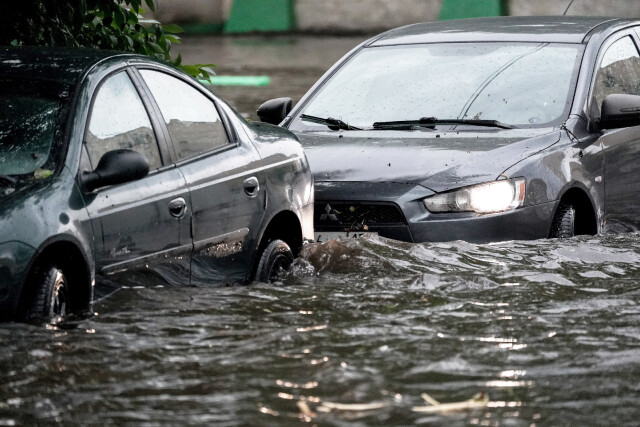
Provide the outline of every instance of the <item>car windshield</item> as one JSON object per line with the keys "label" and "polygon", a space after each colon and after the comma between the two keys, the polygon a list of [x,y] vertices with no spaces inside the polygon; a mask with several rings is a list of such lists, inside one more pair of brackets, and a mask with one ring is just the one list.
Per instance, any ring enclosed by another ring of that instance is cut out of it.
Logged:
{"label": "car windshield", "polygon": [[[69,92],[56,83],[35,81],[23,82],[0,78],[0,175],[21,178],[44,178],[53,174],[59,161],[62,143],[62,127],[65,102]],[[11,182],[5,179],[2,183]]]}
{"label": "car windshield", "polygon": [[[378,128],[388,122],[405,121],[418,121],[422,118],[433,118],[442,123],[463,119],[493,121],[517,127],[534,127],[560,123],[568,113],[582,49],[582,45],[539,43],[518,43],[493,42],[489,43],[452,43],[364,48],[332,76],[300,112],[307,116],[336,119],[357,128],[372,129],[375,122]],[[304,118],[299,115],[289,129],[300,131],[327,130],[327,126]]]}

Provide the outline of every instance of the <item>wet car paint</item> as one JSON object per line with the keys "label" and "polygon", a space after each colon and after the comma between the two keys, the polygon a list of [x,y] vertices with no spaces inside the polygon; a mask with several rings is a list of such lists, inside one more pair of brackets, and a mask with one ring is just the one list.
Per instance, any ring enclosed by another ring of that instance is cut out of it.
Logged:
{"label": "wet car paint", "polygon": [[[313,163],[313,173],[317,182],[327,181],[405,182],[419,184],[436,192],[444,191],[450,187],[451,175],[464,179],[464,171],[473,166],[474,175],[468,177],[468,183],[475,183],[481,180],[493,180],[513,164],[557,143],[559,139],[559,132],[549,129],[518,129],[503,131],[490,130],[474,132],[438,131],[433,130],[401,131],[352,131],[348,133],[322,132],[300,133],[299,137]],[[334,156],[334,152],[339,152],[341,156]],[[461,180],[461,187],[467,183]]]}
{"label": "wet car paint", "polygon": [[[75,306],[88,306],[93,296],[106,294],[115,286],[144,284],[150,278],[171,285],[221,285],[248,282],[253,275],[262,239],[278,237],[275,232],[282,231],[282,239],[290,241],[294,254],[300,250],[302,242],[313,238],[312,212],[313,202],[312,182],[306,158],[298,141],[290,132],[274,126],[250,125],[213,94],[173,68],[143,57],[109,52],[55,49],[7,49],[0,53],[10,66],[0,73],[9,77],[22,71],[34,79],[50,78],[68,83],[75,91],[68,98],[68,118],[59,168],[49,178],[3,186],[0,196],[3,205],[0,253],[0,270],[7,273],[0,278],[0,319],[13,319],[20,310],[29,272],[44,257],[67,256],[74,261],[73,271],[68,272]],[[156,114],[150,114],[164,166],[142,179],[89,192],[82,189],[80,175],[91,168],[83,140],[93,99],[101,83],[113,73],[125,70],[134,81],[144,102],[151,105],[150,94],[141,86],[135,70],[142,66],[161,71],[190,84],[215,103],[230,138],[230,144],[220,150],[177,163],[168,149],[171,143]],[[258,181],[255,197],[245,193],[244,181],[254,175]],[[171,203],[177,200],[184,202],[184,213],[178,218],[172,216]]]}
{"label": "wet car paint", "polygon": [[[542,17],[511,17],[504,18],[418,24],[389,31],[362,43],[339,61],[317,82],[281,124],[290,129],[307,104],[336,72],[361,50],[384,46],[430,43],[509,41],[583,43],[584,50],[573,98],[563,122],[554,123],[553,127],[510,130],[465,129],[459,132],[452,126],[440,126],[430,130],[388,131],[295,131],[305,146],[316,183],[316,231],[361,230],[366,225],[366,229],[388,237],[417,242],[461,239],[476,242],[516,239],[544,238],[549,236],[552,219],[562,197],[579,197],[582,204],[589,205],[595,218],[587,231],[591,233],[605,230],[634,229],[640,225],[640,220],[634,213],[640,173],[635,174],[635,143],[638,127],[608,130],[594,130],[589,108],[589,97],[597,65],[605,49],[616,39],[630,36],[639,44],[635,29],[640,22],[625,19]],[[432,214],[425,209],[420,200],[432,194],[499,179],[519,177],[526,178],[526,196],[523,208],[497,214],[454,213]],[[397,204],[405,216],[405,229],[399,233],[400,224],[390,227],[372,223],[362,224],[318,223],[319,211],[331,209],[331,202],[365,202],[384,201]]]}

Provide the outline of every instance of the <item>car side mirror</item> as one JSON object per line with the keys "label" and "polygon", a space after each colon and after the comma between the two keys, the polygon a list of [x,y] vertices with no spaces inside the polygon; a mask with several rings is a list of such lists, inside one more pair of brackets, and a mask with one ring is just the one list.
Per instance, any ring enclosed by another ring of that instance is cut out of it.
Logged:
{"label": "car side mirror", "polygon": [[261,121],[264,122],[277,125],[282,122],[292,109],[292,98],[284,97],[270,100],[263,103],[257,110],[257,114]]}
{"label": "car side mirror", "polygon": [[600,129],[612,129],[626,127],[636,126],[640,125],[640,96],[621,94],[612,94],[605,97],[602,106],[601,118],[598,124]]}
{"label": "car side mirror", "polygon": [[118,149],[106,153],[101,157],[95,170],[91,172],[83,172],[80,176],[80,180],[84,188],[88,191],[92,191],[98,188],[106,186],[120,184],[136,180],[147,176],[149,172],[149,164],[146,158],[141,154],[135,151],[127,149]]}

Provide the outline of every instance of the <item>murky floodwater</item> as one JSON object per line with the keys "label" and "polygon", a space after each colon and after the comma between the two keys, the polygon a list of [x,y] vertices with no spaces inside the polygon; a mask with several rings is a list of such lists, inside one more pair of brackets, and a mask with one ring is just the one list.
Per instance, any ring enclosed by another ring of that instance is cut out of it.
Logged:
{"label": "murky floodwater", "polygon": [[[95,305],[95,316],[50,327],[6,323],[0,328],[2,383],[0,390],[0,425],[54,423],[66,424],[225,425],[289,425],[307,421],[321,425],[439,424],[458,425],[638,425],[640,389],[640,234],[579,238],[563,241],[508,242],[492,245],[474,245],[462,242],[431,244],[405,244],[374,237],[356,241],[336,241],[308,246],[302,259],[280,284],[227,288],[150,288],[121,290]],[[417,414],[411,407],[425,405],[420,395],[425,392],[442,403],[464,401],[483,391],[491,399],[485,408],[445,414]],[[324,402],[385,404],[376,410],[319,412]],[[310,408],[306,415],[297,406],[301,400]]]}

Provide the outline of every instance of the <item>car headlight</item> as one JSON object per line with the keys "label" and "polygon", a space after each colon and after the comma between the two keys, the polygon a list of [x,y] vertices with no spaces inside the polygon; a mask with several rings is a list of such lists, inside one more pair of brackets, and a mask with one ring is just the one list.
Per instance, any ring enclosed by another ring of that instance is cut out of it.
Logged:
{"label": "car headlight", "polygon": [[525,180],[521,178],[520,179],[504,180],[496,181],[467,187],[447,193],[438,194],[424,199],[423,201],[426,208],[433,213],[456,212],[467,212],[490,213],[500,212],[514,209],[523,205],[525,194]]}

